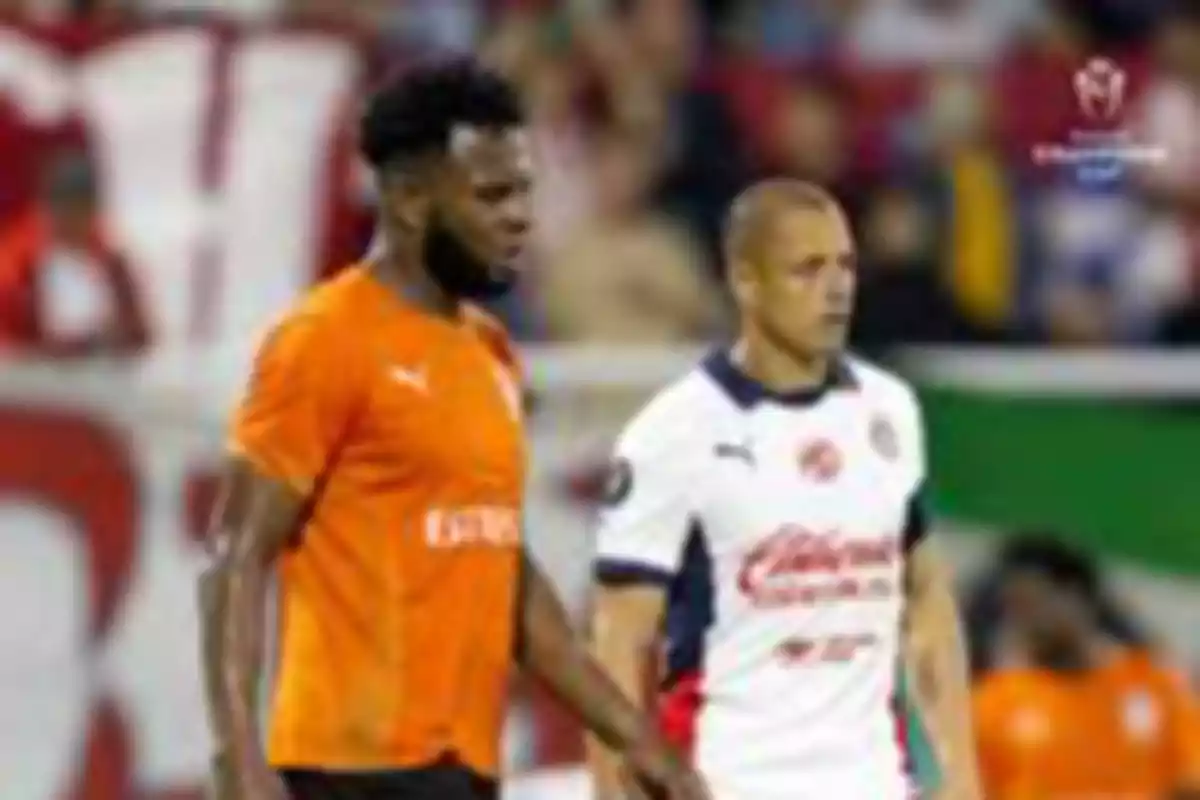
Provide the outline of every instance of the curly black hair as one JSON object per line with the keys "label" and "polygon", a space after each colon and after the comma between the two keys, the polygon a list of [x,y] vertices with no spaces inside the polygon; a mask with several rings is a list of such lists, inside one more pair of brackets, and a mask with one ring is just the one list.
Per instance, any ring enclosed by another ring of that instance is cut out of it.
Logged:
{"label": "curly black hair", "polygon": [[1088,601],[1097,601],[1104,593],[1103,581],[1097,565],[1087,554],[1059,539],[1046,533],[1037,532],[1019,536],[1007,542],[1000,553],[1000,569],[1003,574],[1028,571],[1043,575],[1062,587],[1078,592]]}
{"label": "curly black hair", "polygon": [[416,65],[387,81],[371,98],[361,121],[360,148],[367,161],[378,170],[402,160],[445,151],[452,127],[462,124],[491,128],[504,128],[522,125],[526,118],[516,89],[502,76],[470,59]]}

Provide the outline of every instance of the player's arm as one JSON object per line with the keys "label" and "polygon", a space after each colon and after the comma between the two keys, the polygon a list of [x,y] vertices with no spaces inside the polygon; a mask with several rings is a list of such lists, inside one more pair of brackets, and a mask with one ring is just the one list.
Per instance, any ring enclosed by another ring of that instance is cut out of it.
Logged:
{"label": "player's arm", "polygon": [[668,789],[670,797],[680,800],[701,800],[706,797],[699,782],[665,745],[637,707],[592,656],[576,633],[551,583],[529,554],[523,551],[517,648],[518,660],[522,667],[543,681],[554,694],[581,717],[587,728],[621,755],[636,773],[656,786]]}
{"label": "player's arm", "polygon": [[[657,671],[656,649],[660,639],[668,588],[678,570],[695,517],[696,467],[705,460],[691,457],[688,450],[694,431],[691,415],[661,404],[652,406],[633,422],[618,441],[596,527],[596,556],[591,628],[593,651],[628,699],[639,707],[646,707],[647,678]],[[589,741],[589,761],[601,799],[623,796],[620,759],[600,741]]]}
{"label": "player's arm", "polygon": [[299,528],[315,484],[326,471],[347,428],[355,400],[356,373],[354,357],[318,319],[293,318],[274,330],[260,351],[246,396],[234,413],[230,443],[232,454],[224,473],[208,541],[212,562],[199,584],[205,683],[216,748],[214,768],[221,798],[271,797],[279,791],[266,767],[259,731],[257,693],[263,676],[264,624],[268,584],[276,557]]}
{"label": "player's arm", "polygon": [[261,685],[264,647],[264,617],[271,566],[296,527],[306,500],[289,485],[260,474],[248,461],[235,457],[226,466],[209,541],[212,563],[200,580],[200,594],[203,664],[210,720],[215,738],[214,768],[229,797],[242,797],[273,783],[267,772],[258,722],[258,690]]}
{"label": "player's arm", "polygon": [[925,524],[918,505],[914,502],[907,537],[909,547],[905,655],[913,676],[914,699],[931,734],[942,764],[942,791],[945,797],[957,800],[980,800],[982,796],[971,717],[971,696],[965,642],[949,569],[925,529]]}
{"label": "player's arm", "polygon": [[[646,676],[656,664],[656,650],[666,604],[666,589],[660,584],[641,582],[624,583],[609,577],[596,587],[593,599],[591,630],[593,651],[626,697],[641,710],[645,707]],[[589,759],[599,798],[620,797],[623,779],[620,759],[599,740],[593,739],[588,741]]]}

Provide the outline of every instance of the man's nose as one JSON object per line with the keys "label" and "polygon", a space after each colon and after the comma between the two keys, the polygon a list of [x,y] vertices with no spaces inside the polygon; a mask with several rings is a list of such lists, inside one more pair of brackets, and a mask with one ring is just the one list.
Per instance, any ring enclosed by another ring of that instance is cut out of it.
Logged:
{"label": "man's nose", "polygon": [[852,298],[855,284],[855,278],[853,274],[843,270],[838,270],[830,281],[827,288],[827,297],[831,302],[841,304],[849,302]]}
{"label": "man's nose", "polygon": [[518,235],[526,233],[532,225],[532,204],[528,199],[514,199],[506,203],[502,211],[502,224],[506,232]]}

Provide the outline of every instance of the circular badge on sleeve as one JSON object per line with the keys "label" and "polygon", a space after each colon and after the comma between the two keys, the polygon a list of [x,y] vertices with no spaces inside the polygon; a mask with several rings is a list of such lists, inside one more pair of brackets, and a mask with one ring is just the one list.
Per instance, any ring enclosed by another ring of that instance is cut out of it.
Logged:
{"label": "circular badge on sleeve", "polygon": [[873,448],[884,460],[895,461],[899,458],[899,446],[898,437],[895,427],[887,417],[880,415],[873,418],[870,427],[870,437]]}
{"label": "circular badge on sleeve", "polygon": [[607,506],[616,506],[623,502],[629,495],[633,485],[632,465],[626,458],[617,458],[610,463],[604,483],[602,498],[603,504]]}

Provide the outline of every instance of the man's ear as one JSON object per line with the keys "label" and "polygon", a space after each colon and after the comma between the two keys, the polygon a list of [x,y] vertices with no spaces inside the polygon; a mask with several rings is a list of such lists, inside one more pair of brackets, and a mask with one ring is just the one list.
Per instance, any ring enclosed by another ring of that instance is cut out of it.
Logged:
{"label": "man's ear", "polygon": [[739,305],[753,305],[757,298],[758,290],[755,267],[743,258],[738,258],[731,261],[729,266],[728,279],[731,291],[734,297]]}
{"label": "man's ear", "polygon": [[432,204],[432,198],[428,181],[424,174],[407,173],[403,174],[392,173],[381,176],[381,205],[386,217],[392,220],[405,231],[418,231],[424,229]]}

